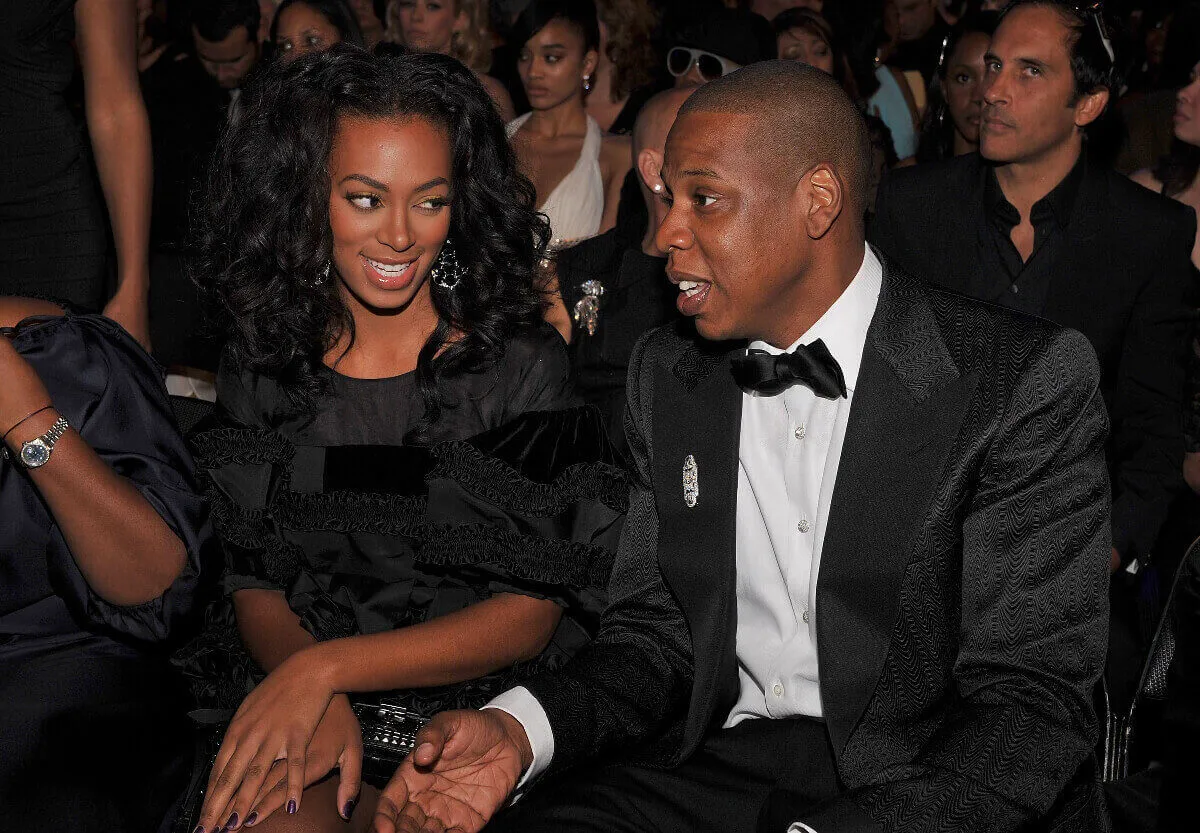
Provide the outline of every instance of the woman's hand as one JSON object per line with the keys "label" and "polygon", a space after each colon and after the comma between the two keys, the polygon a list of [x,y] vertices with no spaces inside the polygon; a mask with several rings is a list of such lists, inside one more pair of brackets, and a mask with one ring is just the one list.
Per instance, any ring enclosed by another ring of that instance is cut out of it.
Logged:
{"label": "woman's hand", "polygon": [[52,405],[51,397],[35,370],[17,351],[10,339],[0,337],[0,379],[5,380],[0,386],[0,433],[8,432],[29,414],[41,408]]}
{"label": "woman's hand", "polygon": [[[104,315],[119,324],[147,351],[151,349],[149,325],[148,299],[146,291],[135,286],[127,289],[122,285],[104,308]],[[136,282],[128,281],[131,285]]]}
{"label": "woman's hand", "polygon": [[285,763],[285,802],[290,813],[299,807],[305,784],[306,757],[310,743],[335,693],[316,650],[306,649],[294,654],[282,663],[259,684],[242,703],[228,729],[216,759],[208,784],[206,799],[201,813],[200,826],[206,833],[226,827],[237,828],[259,795],[277,760]]}
{"label": "woman's hand", "polygon": [[[346,696],[339,694],[333,698],[308,747],[305,768],[305,788],[326,777],[335,767],[339,769],[339,786],[335,800],[335,811],[348,821],[357,802],[361,784],[361,769],[363,750],[360,725]],[[277,761],[247,813],[237,806],[230,810],[245,818],[245,826],[258,825],[286,804],[288,792],[286,761]]]}

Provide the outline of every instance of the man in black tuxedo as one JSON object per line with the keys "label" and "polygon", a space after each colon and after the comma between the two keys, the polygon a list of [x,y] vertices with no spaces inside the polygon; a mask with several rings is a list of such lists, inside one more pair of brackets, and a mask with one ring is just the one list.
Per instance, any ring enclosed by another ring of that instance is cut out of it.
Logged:
{"label": "man in black tuxedo", "polygon": [[831,77],[796,62],[763,62],[710,83],[686,101],[668,139],[663,176],[671,207],[656,235],[695,331],[656,329],[639,343],[630,365],[627,430],[637,475],[599,634],[573,661],[504,694],[482,711],[438,714],[379,799],[375,830],[479,830],[517,789],[529,791],[488,830],[537,831],[743,831],[840,833],[1016,831],[1052,815],[1061,830],[1102,830],[1087,769],[1097,731],[1091,696],[1104,654],[1109,499],[1103,452],[1106,424],[1093,352],[1081,334],[922,286],[864,244],[863,215],[871,146],[860,114]]}
{"label": "man in black tuxedo", "polygon": [[1154,194],[1086,159],[1084,133],[1108,105],[1112,60],[1096,19],[1071,5],[1047,0],[1017,0],[1003,16],[988,52],[980,154],[893,172],[881,186],[870,236],[873,243],[909,272],[936,285],[1042,317],[1086,334],[1095,350],[1101,367],[1101,390],[1113,425],[1107,452],[1114,491],[1112,568],[1148,558],[1174,493],[1182,484],[1181,402],[1190,313],[1186,300],[1191,279],[1190,254],[1196,231],[1193,211],[1177,202]]}

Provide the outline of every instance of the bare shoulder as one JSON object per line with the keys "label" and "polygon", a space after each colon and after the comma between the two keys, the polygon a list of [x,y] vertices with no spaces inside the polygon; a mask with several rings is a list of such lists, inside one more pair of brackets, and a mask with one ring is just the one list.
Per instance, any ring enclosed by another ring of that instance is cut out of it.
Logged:
{"label": "bare shoulder", "polygon": [[13,327],[23,319],[33,316],[61,316],[63,312],[62,308],[51,302],[38,299],[12,296],[0,296],[0,326],[7,327]]}
{"label": "bare shoulder", "polygon": [[1162,188],[1162,182],[1156,178],[1150,168],[1145,168],[1132,173],[1129,178],[1134,182],[1146,188],[1156,192],[1161,192]]}

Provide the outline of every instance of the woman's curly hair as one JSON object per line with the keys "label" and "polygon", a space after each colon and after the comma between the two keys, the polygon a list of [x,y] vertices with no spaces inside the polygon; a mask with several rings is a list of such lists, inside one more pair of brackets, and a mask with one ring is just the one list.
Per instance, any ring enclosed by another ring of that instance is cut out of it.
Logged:
{"label": "woman's curly hair", "polygon": [[653,41],[659,23],[658,14],[647,0],[597,0],[596,4],[599,18],[604,24],[608,33],[606,53],[613,66],[612,93],[615,102],[623,99],[636,89],[654,81],[654,73],[661,60],[655,48]]}
{"label": "woman's curly hair", "polygon": [[342,334],[354,335],[353,322],[335,280],[326,279],[333,244],[329,218],[330,180],[328,163],[339,120],[345,117],[374,119],[421,118],[445,131],[452,153],[450,238],[468,275],[451,291],[431,283],[431,297],[440,321],[418,356],[417,380],[426,404],[425,424],[436,418],[442,404],[436,387],[438,377],[483,369],[500,357],[510,336],[542,319],[543,304],[534,275],[549,238],[548,222],[535,211],[535,190],[520,172],[491,99],[471,71],[448,55],[373,53],[342,43],[329,50],[267,67],[243,88],[236,113],[218,143],[198,217],[196,279],[211,300],[228,337],[227,356],[235,367],[273,377],[301,408],[329,391],[322,359]]}

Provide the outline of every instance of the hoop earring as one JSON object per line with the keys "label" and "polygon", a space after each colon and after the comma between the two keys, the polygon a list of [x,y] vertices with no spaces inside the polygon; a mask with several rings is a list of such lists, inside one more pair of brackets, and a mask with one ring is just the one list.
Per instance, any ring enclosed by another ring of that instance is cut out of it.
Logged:
{"label": "hoop earring", "polygon": [[451,240],[448,237],[430,271],[430,276],[434,285],[441,289],[451,292],[457,288],[469,271],[458,260],[457,253]]}

